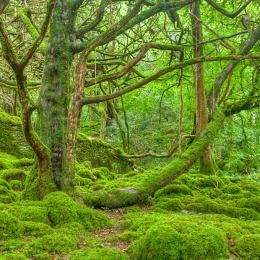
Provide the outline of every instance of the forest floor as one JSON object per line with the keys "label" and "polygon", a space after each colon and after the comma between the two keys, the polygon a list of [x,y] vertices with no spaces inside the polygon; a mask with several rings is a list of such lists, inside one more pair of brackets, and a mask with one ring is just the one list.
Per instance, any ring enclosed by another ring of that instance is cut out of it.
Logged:
{"label": "forest floor", "polygon": [[[137,173],[133,172],[119,174],[111,172],[106,168],[87,168],[83,165],[78,165],[76,180],[78,184],[76,188],[80,199],[75,200],[63,192],[54,192],[49,194],[41,201],[23,200],[22,195],[32,160],[24,158],[20,159],[0,152],[0,260],[19,259],[59,259],[86,260],[163,259],[246,259],[251,260],[260,259],[260,192],[259,175],[255,174],[244,176],[231,176],[223,173],[218,176],[209,176],[200,174],[197,169],[192,170],[158,191],[141,204],[117,209],[94,209],[90,202],[98,200],[100,194],[120,187],[133,187],[152,172]],[[159,169],[152,174],[161,174]]]}

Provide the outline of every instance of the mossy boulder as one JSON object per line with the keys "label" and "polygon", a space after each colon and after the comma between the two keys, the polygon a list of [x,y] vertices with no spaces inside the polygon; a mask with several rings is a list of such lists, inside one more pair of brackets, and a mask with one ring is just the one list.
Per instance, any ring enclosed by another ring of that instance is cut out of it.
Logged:
{"label": "mossy boulder", "polygon": [[101,167],[107,167],[111,171],[117,173],[122,173],[127,172],[131,170],[133,166],[133,162],[125,158],[122,151],[113,147],[109,144],[96,138],[89,137],[79,132],[77,140],[77,152],[76,157],[78,162],[83,163],[81,162],[89,161],[94,168]]}
{"label": "mossy boulder", "polygon": [[256,260],[260,259],[260,235],[258,234],[249,234],[251,235],[246,235],[241,237],[235,241],[235,245],[232,249],[233,252],[240,256],[241,259],[250,260]]}
{"label": "mossy boulder", "polygon": [[0,230],[1,238],[5,240],[7,239],[16,238],[20,237],[21,233],[21,227],[20,223],[17,218],[5,210],[1,211],[0,212]]}
{"label": "mossy boulder", "polygon": [[228,258],[227,242],[224,234],[221,230],[210,225],[197,225],[183,222],[182,225],[178,226],[171,223],[158,222],[148,229],[144,236],[138,239],[130,248],[130,255],[135,259],[151,259],[155,260],[182,259],[186,260],[193,259],[224,259]]}
{"label": "mossy boulder", "polygon": [[19,217],[20,220],[26,221],[30,221],[43,223],[48,224],[50,223],[48,217],[48,212],[46,207],[34,206],[26,206],[28,207],[24,207],[20,208]]}
{"label": "mossy boulder", "polygon": [[34,240],[27,244],[24,249],[24,254],[29,257],[31,257],[38,254],[43,252],[54,253],[67,253],[77,249],[77,241],[75,237],[74,236],[55,232],[55,233],[48,235],[46,235],[36,240]]}
{"label": "mossy boulder", "polygon": [[72,258],[72,260],[101,260],[99,259],[106,260],[126,260],[128,259],[127,255],[116,249],[108,248],[86,248],[88,249],[83,249],[76,252],[76,253]]}
{"label": "mossy boulder", "polygon": [[26,236],[40,237],[44,235],[50,234],[53,232],[52,228],[48,225],[43,223],[37,222],[27,221],[23,221],[21,222],[23,235]]}
{"label": "mossy boulder", "polygon": [[9,183],[4,180],[0,178],[0,202],[3,203],[10,203],[16,200],[17,198],[17,194],[12,190],[10,185],[9,184]]}
{"label": "mossy boulder", "polygon": [[28,158],[32,158],[33,154],[31,149],[28,145],[25,139],[22,129],[21,122],[20,118],[15,116],[11,116],[4,112],[0,111],[0,151],[13,155],[19,158],[25,157]]}
{"label": "mossy boulder", "polygon": [[6,169],[1,171],[0,172],[0,178],[1,178],[7,181],[16,180],[25,181],[27,174],[23,169]]}
{"label": "mossy boulder", "polygon": [[70,196],[65,193],[61,192],[54,192],[49,194],[45,197],[43,201],[47,208],[49,220],[53,226],[74,222],[78,222],[82,224],[86,229],[91,229],[95,228],[96,229],[104,226],[108,224],[110,220],[106,216],[95,210],[87,207],[73,200]]}
{"label": "mossy boulder", "polygon": [[192,192],[190,188],[184,184],[171,184],[157,191],[154,196],[155,198],[160,197],[171,194],[179,194],[192,195]]}

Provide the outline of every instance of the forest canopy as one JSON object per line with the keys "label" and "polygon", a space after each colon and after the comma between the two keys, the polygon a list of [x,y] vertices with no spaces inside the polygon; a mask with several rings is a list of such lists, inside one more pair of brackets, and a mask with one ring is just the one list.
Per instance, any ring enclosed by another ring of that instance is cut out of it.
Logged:
{"label": "forest canopy", "polygon": [[0,0],[0,259],[210,259],[260,259],[259,217],[259,121],[260,35],[259,2],[254,0],[32,0]]}

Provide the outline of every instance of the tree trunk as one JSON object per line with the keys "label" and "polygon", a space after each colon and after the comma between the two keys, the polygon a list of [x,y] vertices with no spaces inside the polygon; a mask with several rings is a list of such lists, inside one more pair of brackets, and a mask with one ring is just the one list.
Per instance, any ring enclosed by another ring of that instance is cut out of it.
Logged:
{"label": "tree trunk", "polygon": [[[73,184],[74,172],[70,170],[74,168],[73,155],[68,161],[67,148],[68,139],[71,135],[69,119],[74,117],[69,114],[72,88],[71,83],[71,67],[73,59],[72,45],[74,24],[76,15],[75,7],[67,0],[59,0],[56,4],[50,25],[49,42],[46,62],[43,77],[42,87],[38,101],[39,105],[39,122],[41,139],[50,152],[50,161],[45,160],[45,163],[50,163],[51,174],[47,177],[40,166],[39,173],[39,180],[46,182],[54,182],[58,190],[73,190]],[[75,146],[69,151],[75,155]]]}
{"label": "tree trunk", "polygon": [[[205,151],[209,145],[214,139],[221,128],[222,128],[225,117],[223,113],[219,112],[213,121],[209,123],[206,129],[199,134],[187,150],[178,158],[174,160],[160,171],[153,174],[150,173],[145,176],[140,175],[139,186],[114,189],[106,191],[96,191],[94,194],[86,195],[84,199],[86,203],[98,207],[118,208],[119,207],[133,205],[139,203],[145,202],[149,196],[153,195],[159,189],[169,184],[183,174],[188,172],[190,168]],[[138,183],[138,179],[136,179],[134,183]]]}
{"label": "tree trunk", "polygon": [[[204,67],[203,63],[198,63],[194,65],[194,79],[196,95],[196,134],[198,135],[207,127],[208,121],[207,103],[206,99],[204,81]],[[200,44],[203,40],[202,22],[201,24],[200,20],[201,19],[200,12],[200,5],[199,0],[191,4],[191,14],[192,34],[194,47],[193,54],[195,58],[203,56],[203,46],[204,45]],[[200,159],[200,168],[202,173],[207,174],[211,174],[213,171],[210,147],[208,147],[203,154]]]}

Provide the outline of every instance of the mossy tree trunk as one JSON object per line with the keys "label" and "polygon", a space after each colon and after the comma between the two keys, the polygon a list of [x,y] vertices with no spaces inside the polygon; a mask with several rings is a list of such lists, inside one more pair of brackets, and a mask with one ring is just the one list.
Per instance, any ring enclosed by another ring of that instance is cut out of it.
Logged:
{"label": "mossy tree trunk", "polygon": [[[70,170],[73,168],[68,164],[74,164],[73,157],[67,160],[67,143],[69,135],[71,135],[69,127],[69,119],[74,116],[69,117],[72,87],[71,74],[71,68],[74,55],[72,50],[72,46],[74,38],[74,26],[77,8],[73,3],[75,1],[59,0],[56,3],[50,25],[49,42],[45,67],[43,76],[42,87],[38,101],[39,105],[39,122],[41,139],[50,152],[50,164],[51,174],[48,179],[43,180],[50,183],[54,182],[57,189],[60,189],[69,191],[73,189],[73,184],[74,172]],[[40,176],[45,175],[45,172],[40,172]],[[75,154],[75,150],[71,153]]]}
{"label": "mossy tree trunk", "polygon": [[[207,127],[208,121],[207,103],[206,98],[204,80],[204,66],[202,62],[194,65],[193,71],[196,96],[196,134],[199,135]],[[191,15],[192,35],[194,47],[193,50],[194,59],[195,58],[203,56],[203,46],[201,43],[203,40],[203,35],[201,19],[200,10],[200,3],[201,2],[197,1],[191,4]],[[214,172],[212,165],[211,154],[210,147],[208,147],[203,154],[200,159],[200,168],[202,173],[206,174],[210,174]]]}
{"label": "mossy tree trunk", "polygon": [[135,183],[134,186],[119,188],[114,188],[110,190],[101,190],[85,196],[85,202],[94,206],[99,207],[117,208],[136,204],[146,202],[148,197],[153,195],[156,191],[169,184],[183,174],[187,173],[192,166],[203,154],[207,148],[214,140],[218,133],[223,127],[223,123],[226,117],[231,116],[243,110],[248,110],[260,106],[260,97],[248,96],[244,100],[230,105],[216,112],[214,119],[207,125],[206,129],[199,134],[188,148],[187,150],[182,153],[180,157],[175,159],[165,167],[160,170],[160,172],[149,173],[144,176],[140,176],[140,179],[135,179]]}

